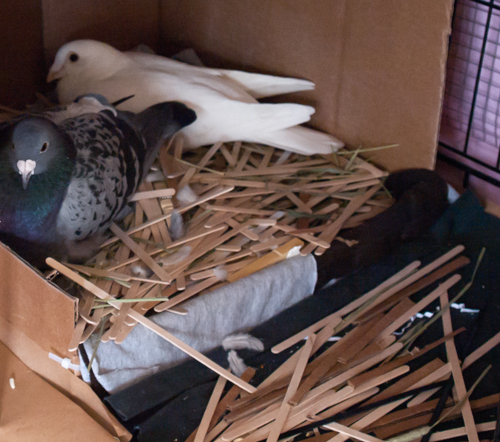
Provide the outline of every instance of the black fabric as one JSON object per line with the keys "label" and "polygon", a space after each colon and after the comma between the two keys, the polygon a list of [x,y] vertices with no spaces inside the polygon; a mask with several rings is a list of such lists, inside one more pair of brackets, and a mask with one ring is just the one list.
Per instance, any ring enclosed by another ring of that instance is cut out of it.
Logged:
{"label": "black fabric", "polygon": [[421,237],[435,224],[449,206],[447,183],[436,173],[426,169],[406,169],[390,174],[385,181],[384,186],[396,200],[394,204],[374,217],[351,229],[343,230],[341,234],[342,238],[353,241],[349,244],[339,241],[333,241],[330,248],[321,256],[317,258],[317,270],[318,274],[317,287],[321,288],[333,278],[338,278],[346,276],[359,269],[378,262],[397,250],[400,246]]}
{"label": "black fabric", "polygon": [[[251,334],[263,341],[266,349],[261,355],[248,351],[238,352],[248,365],[258,369],[255,384],[264,378],[295,350],[299,345],[282,355],[272,355],[269,348],[340,308],[377,285],[413,261],[419,259],[424,266],[456,245],[462,244],[466,247],[465,254],[473,262],[458,272],[463,276],[462,280],[449,291],[451,300],[470,279],[475,263],[482,247],[486,247],[486,252],[473,285],[460,301],[470,308],[480,309],[480,314],[462,313],[458,310],[451,310],[454,329],[464,325],[469,329],[456,338],[456,344],[461,358],[500,331],[500,220],[486,213],[472,193],[467,192],[451,207],[427,235],[401,247],[398,251],[374,265],[360,269],[331,287],[322,290],[252,330]],[[105,399],[106,403],[117,415],[129,430],[134,431],[136,440],[141,442],[172,441],[182,441],[195,429],[200,420],[217,376],[196,361],[192,360],[179,366],[156,374],[143,381]],[[464,372],[468,388],[490,362],[494,367],[475,391],[473,398],[500,392],[500,346],[498,346]],[[441,321],[437,321],[416,343],[420,346],[437,339],[442,335]],[[227,368],[227,353],[220,347],[206,355]],[[428,355],[427,360],[440,354],[444,361],[446,356],[442,345],[436,352]],[[427,294],[436,287],[437,283],[411,298],[415,300]],[[426,309],[433,312],[439,304],[435,303]]]}

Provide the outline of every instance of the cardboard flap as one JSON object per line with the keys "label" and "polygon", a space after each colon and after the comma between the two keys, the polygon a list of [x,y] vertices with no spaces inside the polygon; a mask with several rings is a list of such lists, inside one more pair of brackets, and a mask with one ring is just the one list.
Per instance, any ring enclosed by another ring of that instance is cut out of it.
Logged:
{"label": "cardboard flap", "polygon": [[[117,437],[123,442],[131,440],[131,435],[106,408],[99,398],[88,385],[70,371],[64,368],[60,364],[49,358],[48,352],[16,328],[0,317],[0,342],[4,345],[31,370],[76,404],[101,426],[109,432]],[[1,365],[2,360],[0,358],[0,369],[4,369]],[[0,399],[2,396],[2,391],[0,387]]]}
{"label": "cardboard flap", "polygon": [[452,1],[421,1],[417,2],[392,0],[364,1],[347,1],[342,65],[343,69],[340,86],[336,130],[339,137],[347,140],[353,147],[364,146],[380,146],[397,143],[399,147],[375,152],[366,156],[390,171],[403,168],[416,167],[434,168],[444,86],[449,35],[451,30]]}
{"label": "cardboard flap", "polygon": [[34,341],[45,351],[55,353],[62,357],[69,357],[68,346],[73,333],[78,305],[78,300],[68,295],[46,280],[39,273],[18,257],[7,247],[0,243],[0,306],[0,316],[11,325]]}
{"label": "cardboard flap", "polygon": [[39,440],[55,442],[78,441],[86,442],[91,441],[116,441],[115,437],[109,433],[74,403],[29,369],[12,353],[0,342],[0,407],[2,424],[0,428],[0,439],[11,442],[23,442],[31,440]]}

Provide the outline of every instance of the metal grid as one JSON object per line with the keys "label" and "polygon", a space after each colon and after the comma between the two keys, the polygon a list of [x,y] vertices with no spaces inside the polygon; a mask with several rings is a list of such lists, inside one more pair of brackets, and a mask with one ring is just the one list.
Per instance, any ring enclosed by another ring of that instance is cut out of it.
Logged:
{"label": "metal grid", "polygon": [[447,77],[445,89],[438,158],[464,170],[464,186],[466,188],[471,174],[500,188],[500,0],[457,0],[455,6],[447,67]]}

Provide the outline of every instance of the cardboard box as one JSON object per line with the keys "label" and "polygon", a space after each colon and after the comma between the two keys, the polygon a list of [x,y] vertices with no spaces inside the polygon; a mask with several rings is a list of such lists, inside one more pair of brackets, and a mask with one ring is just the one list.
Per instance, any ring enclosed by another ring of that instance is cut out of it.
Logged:
{"label": "cardboard box", "polygon": [[44,440],[53,442],[70,440],[85,442],[91,440],[106,441],[111,442],[116,441],[115,437],[104,427],[100,425],[81,407],[77,405],[79,401],[72,401],[24,365],[5,345],[0,342],[0,358],[2,362],[2,369],[0,373],[1,390],[0,399],[0,408],[2,412],[2,424],[0,428],[0,439],[12,442],[24,442],[28,440]]}
{"label": "cardboard box", "polygon": [[[387,170],[411,167],[434,168],[453,0],[314,0],[274,0],[267,2],[223,0],[106,0],[87,0],[84,5],[73,0],[10,0],[3,2],[0,17],[0,40],[4,42],[0,48],[0,103],[21,108],[35,99],[35,92],[43,90],[45,76],[59,46],[78,37],[104,40],[120,49],[129,49],[140,43],[146,43],[161,54],[171,55],[180,48],[193,47],[208,65],[235,68],[307,79],[316,82],[316,90],[279,98],[313,105],[317,109],[310,126],[335,134],[352,147],[371,147],[398,143],[398,148],[376,151],[368,157]],[[77,397],[74,384],[51,373],[56,365],[45,356],[50,351],[65,357],[74,325],[77,303],[4,247],[0,245],[0,339],[30,368],[55,384],[70,397]],[[86,410],[112,426],[111,419],[90,394],[85,394]]]}

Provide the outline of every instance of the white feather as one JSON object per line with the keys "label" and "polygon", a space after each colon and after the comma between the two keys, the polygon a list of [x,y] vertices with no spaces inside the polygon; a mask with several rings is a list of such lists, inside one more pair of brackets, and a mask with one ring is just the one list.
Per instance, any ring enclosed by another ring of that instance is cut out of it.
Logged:
{"label": "white feather", "polygon": [[116,117],[117,113],[112,106],[104,104],[99,101],[94,97],[90,96],[80,97],[79,102],[72,102],[62,109],[52,112],[45,112],[48,117],[56,124],[59,124],[66,119],[77,117],[84,114],[91,113],[98,113],[102,111],[111,111]]}
{"label": "white feather", "polygon": [[228,359],[229,367],[232,373],[239,377],[245,372],[248,367],[247,366],[242,358],[238,356],[237,352],[233,350],[232,350],[228,352]]}
{"label": "white feather", "polygon": [[171,218],[169,231],[171,236],[174,241],[180,239],[184,235],[186,230],[183,219],[182,215],[177,210],[173,210],[171,214]]}
{"label": "white feather", "polygon": [[269,145],[297,153],[307,155],[311,155],[311,146],[313,146],[315,153],[326,154],[334,153],[345,144],[327,134],[302,126],[296,126],[284,130],[269,132],[263,132],[256,134],[251,141]]}
{"label": "white feather", "polygon": [[127,52],[125,53],[145,67],[161,70],[168,73],[175,73],[179,75],[186,73],[190,74],[197,71],[201,75],[209,74],[217,77],[224,77],[235,82],[255,99],[289,93],[310,90],[314,90],[314,83],[307,80],[252,73],[236,70],[208,68],[185,63],[165,57],[149,54],[134,52]]}
{"label": "white feather", "polygon": [[183,261],[190,255],[191,251],[191,246],[184,245],[176,252],[161,258],[160,257],[158,261],[164,266],[169,266],[177,264]]}
{"label": "white feather", "polygon": [[213,269],[214,276],[220,281],[226,281],[228,276],[228,274],[226,270],[221,267],[217,267]]}
{"label": "white feather", "polygon": [[148,174],[145,179],[146,182],[159,182],[157,181],[164,182],[165,180],[165,176],[164,176],[162,171],[153,171],[149,173]]}
{"label": "white feather", "polygon": [[249,334],[243,333],[238,334],[233,334],[225,337],[221,344],[226,351],[231,350],[235,350],[248,349],[262,352],[264,350],[264,346],[262,342],[258,339],[254,337]]}
{"label": "white feather", "polygon": [[118,51],[106,44],[89,40],[81,40],[68,43],[59,49],[49,73],[48,80],[59,79],[57,93],[61,103],[69,103],[79,96],[88,93],[102,94],[111,103],[131,95],[135,95],[119,105],[119,109],[139,112],[154,104],[165,101],[181,101],[196,112],[197,120],[182,130],[187,148],[193,148],[218,142],[245,141],[263,142],[282,149],[309,154],[330,152],[344,145],[334,137],[311,129],[298,133],[288,130],[308,121],[315,108],[298,104],[259,104],[255,98],[288,92],[311,89],[314,85],[307,81],[234,71],[211,69],[193,66],[152,54],[133,52],[126,53]]}
{"label": "white feather", "polygon": [[130,270],[132,274],[133,275],[137,277],[147,278],[151,276],[152,272],[146,265],[142,263],[138,263],[130,266]]}
{"label": "white feather", "polygon": [[198,198],[198,196],[192,189],[189,185],[186,185],[179,189],[176,195],[177,200],[178,200],[181,205],[182,206],[186,206],[195,202]]}

